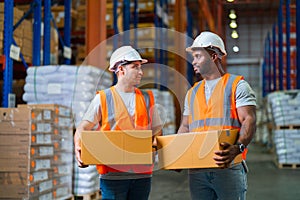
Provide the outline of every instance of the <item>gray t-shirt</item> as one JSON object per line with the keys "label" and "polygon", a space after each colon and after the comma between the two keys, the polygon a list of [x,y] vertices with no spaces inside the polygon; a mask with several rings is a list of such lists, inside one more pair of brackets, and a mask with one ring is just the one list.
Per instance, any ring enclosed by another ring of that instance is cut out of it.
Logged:
{"label": "gray t-shirt", "polygon": [[[92,101],[87,110],[82,120],[86,120],[93,123],[94,123],[96,127],[101,119],[101,105],[100,94],[97,94]],[[124,173],[110,173],[110,172],[99,176],[103,179],[116,180],[136,179],[143,178],[147,178],[153,176],[150,174],[146,174]],[[116,90],[121,97],[130,115],[133,116],[135,111],[135,99],[136,95],[134,92],[130,93],[122,92],[116,89]],[[162,126],[162,122],[160,117],[156,108],[154,107],[152,120],[152,127],[157,127]]]}
{"label": "gray t-shirt", "polygon": [[[236,96],[236,107],[238,108],[244,106],[256,106],[256,97],[254,92],[248,83],[244,80],[240,80],[238,83],[235,96]],[[205,91],[206,101],[208,101],[216,85],[221,78],[219,78],[217,79],[205,81]],[[183,115],[185,116],[189,115],[190,111],[190,109],[188,103],[188,95],[186,95],[185,98],[184,106],[184,110]]]}

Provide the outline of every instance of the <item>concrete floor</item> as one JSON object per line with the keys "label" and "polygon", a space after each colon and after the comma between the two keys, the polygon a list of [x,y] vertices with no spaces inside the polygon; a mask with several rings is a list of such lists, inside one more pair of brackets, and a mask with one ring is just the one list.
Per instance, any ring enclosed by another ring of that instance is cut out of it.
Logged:
{"label": "concrete floor", "polygon": [[[264,146],[257,144],[251,144],[249,147],[249,151],[247,159],[247,163],[249,168],[248,179],[248,183],[247,200],[296,200],[296,199],[300,200],[300,171],[299,164],[297,169],[286,168],[279,169],[274,163],[274,154],[268,152]],[[154,172],[152,183],[152,188],[149,200],[190,200],[186,170],[179,173],[173,171],[159,170]]]}

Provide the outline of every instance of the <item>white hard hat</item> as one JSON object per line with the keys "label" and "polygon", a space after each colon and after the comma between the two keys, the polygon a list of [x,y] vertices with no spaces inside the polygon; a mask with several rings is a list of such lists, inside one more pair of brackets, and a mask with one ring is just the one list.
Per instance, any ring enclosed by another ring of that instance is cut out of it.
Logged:
{"label": "white hard hat", "polygon": [[225,48],[225,46],[223,40],[216,34],[211,32],[205,31],[206,32],[202,32],[199,36],[198,35],[195,39],[191,47],[186,48],[186,51],[191,52],[192,52],[194,48],[205,48],[209,47],[213,49],[216,48],[219,50],[222,55],[223,56],[227,55]]}
{"label": "white hard hat", "polygon": [[141,61],[142,64],[146,63],[149,61],[146,59],[142,59],[140,55],[135,49],[130,46],[122,46],[114,51],[111,56],[110,61],[109,71],[115,72],[115,71],[119,65],[118,66],[115,64],[123,64],[127,62],[136,61]]}

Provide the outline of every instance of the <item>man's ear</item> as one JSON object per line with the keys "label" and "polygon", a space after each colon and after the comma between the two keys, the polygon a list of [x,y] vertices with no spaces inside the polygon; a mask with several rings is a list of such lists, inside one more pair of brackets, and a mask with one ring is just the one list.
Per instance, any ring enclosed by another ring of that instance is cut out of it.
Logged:
{"label": "man's ear", "polygon": [[119,68],[119,71],[123,72],[124,71],[124,67],[121,65],[117,68]]}
{"label": "man's ear", "polygon": [[212,58],[215,62],[216,59],[218,59],[218,55],[215,53],[212,54]]}

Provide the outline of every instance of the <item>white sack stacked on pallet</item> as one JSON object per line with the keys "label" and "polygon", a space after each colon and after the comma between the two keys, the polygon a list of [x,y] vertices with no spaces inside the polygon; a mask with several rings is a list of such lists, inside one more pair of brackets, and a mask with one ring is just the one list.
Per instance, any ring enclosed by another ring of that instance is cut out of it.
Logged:
{"label": "white sack stacked on pallet", "polygon": [[274,130],[274,145],[275,143],[277,157],[278,163],[280,163],[299,164],[300,162],[300,134],[300,129],[277,129],[279,130]]}
{"label": "white sack stacked on pallet", "polygon": [[292,90],[288,91],[280,91],[274,92],[268,95],[268,102],[270,105],[270,111],[275,124],[275,126],[297,125],[300,125],[300,90]]}
{"label": "white sack stacked on pallet", "polygon": [[176,130],[176,116],[175,111],[174,98],[171,92],[167,91],[161,91],[156,89],[152,89],[153,94],[155,99],[156,107],[157,105],[159,115],[160,115],[161,120],[163,120],[163,125],[164,123],[163,130],[163,134],[166,135],[175,134]]}
{"label": "white sack stacked on pallet", "polygon": [[95,95],[96,91],[110,87],[112,83],[112,78],[111,74],[95,67],[89,66],[73,66],[67,65],[55,66],[28,67],[27,72],[26,83],[24,87],[24,91],[23,100],[30,104],[42,104],[55,103],[71,107],[72,109],[76,126],[80,122],[84,113]]}
{"label": "white sack stacked on pallet", "polygon": [[[75,196],[78,196],[86,194],[91,194],[99,190],[99,175],[96,169],[96,166],[90,166],[86,168],[82,168],[76,167],[74,169],[73,190],[73,192]],[[77,166],[77,162],[74,162],[74,166]]]}

